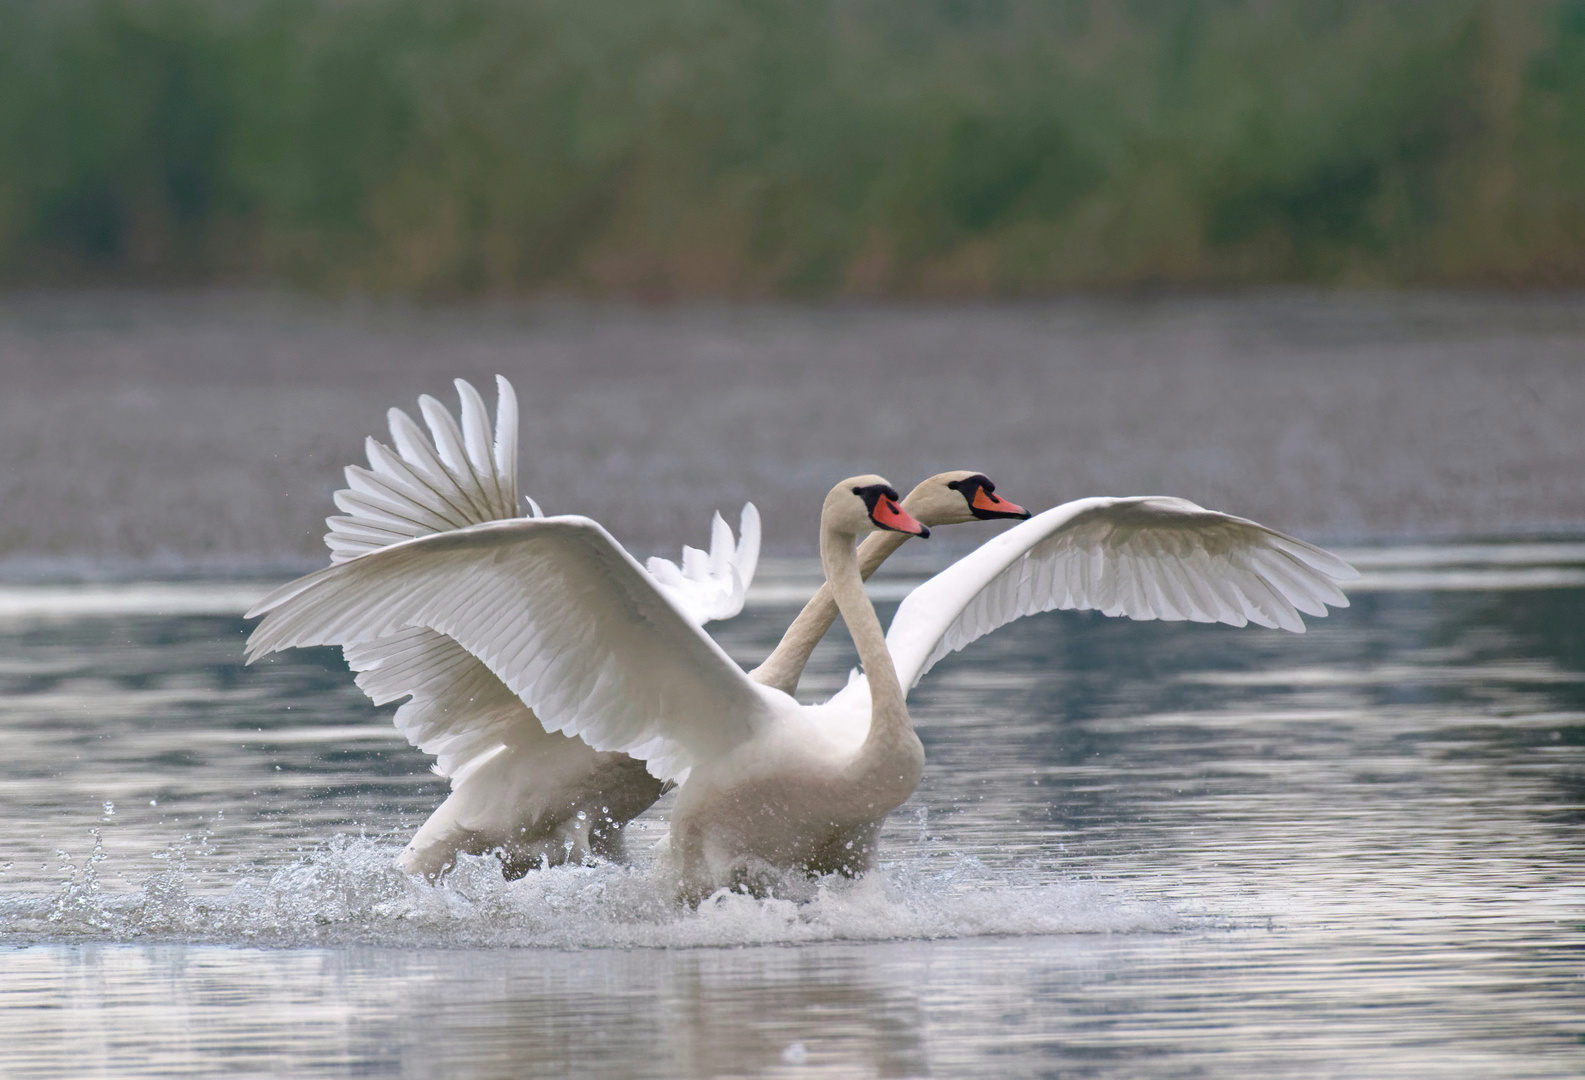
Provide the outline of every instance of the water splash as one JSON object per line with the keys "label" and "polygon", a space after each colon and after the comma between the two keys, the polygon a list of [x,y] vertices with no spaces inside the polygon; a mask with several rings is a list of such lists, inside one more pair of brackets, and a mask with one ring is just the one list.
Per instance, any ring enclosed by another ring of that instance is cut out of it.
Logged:
{"label": "water splash", "polygon": [[392,865],[399,847],[379,838],[340,835],[270,874],[220,867],[212,851],[172,849],[165,870],[147,877],[136,891],[111,891],[102,885],[103,850],[95,830],[93,851],[81,862],[62,861],[66,879],[55,892],[0,898],[0,942],[176,942],[286,947],[367,944],[413,947],[691,947],[849,940],[866,941],[999,935],[1167,931],[1180,926],[1183,918],[1165,903],[1139,899],[1098,883],[1051,880],[1036,867],[996,871],[959,852],[931,851],[889,864],[859,881],[836,878],[790,883],[785,895],[762,898],[721,890],[692,911],[675,900],[675,884],[659,866],[625,866],[608,863],[556,867],[507,882],[492,857],[464,857],[440,887],[403,874]]}

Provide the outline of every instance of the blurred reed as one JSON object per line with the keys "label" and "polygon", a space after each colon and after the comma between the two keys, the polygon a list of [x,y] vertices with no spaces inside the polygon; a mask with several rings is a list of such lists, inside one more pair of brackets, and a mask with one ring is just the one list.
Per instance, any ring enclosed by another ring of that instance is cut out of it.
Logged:
{"label": "blurred reed", "polygon": [[1585,285],[1585,3],[1450,0],[644,0],[7,0],[0,8],[0,278],[10,282],[288,280],[314,288],[448,295],[557,291],[644,296],[888,295],[1018,296],[1070,289],[1297,281],[1349,285]]}

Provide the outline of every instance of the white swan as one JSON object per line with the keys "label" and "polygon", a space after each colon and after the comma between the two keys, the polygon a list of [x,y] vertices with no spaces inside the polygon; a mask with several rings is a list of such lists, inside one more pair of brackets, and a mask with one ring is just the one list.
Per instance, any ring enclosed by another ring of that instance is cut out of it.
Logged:
{"label": "white swan", "polygon": [[[596,752],[576,737],[545,731],[531,710],[480,661],[446,635],[424,626],[348,643],[342,651],[360,686],[377,705],[408,699],[395,713],[395,726],[415,746],[437,757],[435,772],[451,780],[452,793],[422,826],[399,860],[404,869],[434,877],[454,862],[457,852],[501,851],[509,874],[518,875],[531,866],[620,852],[621,826],[658,799],[664,785],[628,754]],[[347,467],[347,487],[333,498],[345,515],[327,518],[333,565],[403,541],[517,516],[518,401],[509,380],[497,375],[498,400],[494,431],[480,394],[466,380],[457,379],[461,425],[440,402],[426,395],[418,400],[429,436],[400,408],[387,413],[394,448],[366,439],[369,468]],[[718,513],[714,516],[709,553],[685,546],[680,565],[652,557],[645,566],[656,586],[698,625],[738,614],[757,565],[761,526],[754,506],[743,507],[738,542]],[[524,498],[533,517],[544,517],[534,499]]]}
{"label": "white swan", "polygon": [[301,579],[271,594],[254,611],[268,615],[249,640],[249,657],[289,646],[356,643],[418,625],[447,635],[484,664],[552,730],[577,735],[599,751],[620,751],[645,762],[652,775],[683,784],[672,816],[671,847],[689,897],[754,878],[761,868],[857,873],[871,865],[878,826],[915,788],[924,759],[907,714],[905,692],[941,655],[1020,615],[1064,606],[1149,618],[1216,620],[1303,629],[1298,610],[1317,615],[1347,602],[1335,584],[1354,572],[1330,553],[1248,522],[1169,498],[1079,500],[1036,517],[994,539],[914,591],[884,637],[863,589],[853,540],[874,527],[926,532],[895,504],[896,494],[878,477],[857,477],[833,488],[822,511],[822,565],[866,671],[824,705],[800,706],[789,695],[751,681],[598,524],[577,516],[491,523],[401,542]]}
{"label": "white swan", "polygon": [[[655,802],[667,788],[642,762],[625,753],[595,751],[579,737],[546,731],[535,713],[481,662],[446,635],[417,627],[367,643],[348,644],[343,650],[362,687],[380,704],[413,695],[395,719],[405,733],[439,730],[419,717],[443,716],[447,738],[470,748],[489,741],[459,768],[443,756],[438,770],[452,778],[453,791],[413,836],[397,861],[401,869],[437,880],[454,864],[458,853],[497,853],[509,879],[535,868],[590,856],[621,857],[625,825]],[[697,598],[712,588],[721,594],[731,571],[731,597],[691,620],[700,625],[738,612],[754,563],[741,552],[750,542],[758,548],[758,520],[745,518],[737,554],[728,560],[719,553],[730,550],[731,533],[718,516],[710,555],[686,547],[682,570],[654,558],[646,566],[659,584],[679,583],[670,597],[697,616],[706,610]],[[983,520],[1028,518],[1028,511],[994,494],[995,484],[979,472],[965,470],[938,474],[918,484],[901,505],[927,527]],[[774,652],[749,678],[792,693],[815,647],[838,615],[829,585],[823,585],[790,626]],[[866,579],[909,535],[890,531],[868,536],[859,549],[861,574]],[[429,752],[446,751],[433,735],[424,743],[410,733],[410,741]]]}
{"label": "white swan", "polygon": [[[623,827],[662,795],[665,785],[629,754],[596,751],[575,736],[545,731],[535,714],[484,665],[447,635],[418,625],[343,647],[358,684],[378,705],[406,698],[393,720],[412,744],[438,757],[435,771],[451,780],[452,792],[416,833],[398,860],[402,869],[437,879],[460,853],[497,852],[510,878],[537,866],[621,853]],[[497,375],[498,401],[494,433],[482,399],[468,382],[458,379],[461,424],[436,400],[425,395],[419,402],[430,436],[398,408],[387,413],[395,450],[371,439],[365,442],[370,468],[348,467],[347,486],[334,499],[345,515],[327,519],[333,563],[341,563],[402,540],[517,516],[517,401],[510,382]],[[685,546],[681,566],[653,557],[645,565],[657,585],[698,625],[738,614],[758,560],[759,520],[751,503],[743,511],[738,542],[717,513],[709,553]],[[961,471],[936,475],[918,485],[902,504],[928,525],[1029,516],[994,494],[995,485],[981,473]],[[837,615],[825,586],[789,629],[777,651],[752,677],[764,682],[761,671],[789,678],[792,690],[814,647]],[[907,537],[893,533],[869,537],[860,553],[865,578]],[[544,516],[533,499],[526,499],[534,517]]]}

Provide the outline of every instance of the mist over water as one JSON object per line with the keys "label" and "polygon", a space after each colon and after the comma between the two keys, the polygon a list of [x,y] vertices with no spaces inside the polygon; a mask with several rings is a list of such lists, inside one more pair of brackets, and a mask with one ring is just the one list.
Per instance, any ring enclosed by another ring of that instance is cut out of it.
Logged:
{"label": "mist over water", "polygon": [[[862,881],[793,882],[772,900],[722,894],[689,912],[648,852],[665,827],[667,799],[630,828],[634,864],[561,867],[504,883],[488,858],[469,860],[439,889],[401,876],[389,863],[445,788],[356,689],[334,650],[296,651],[244,669],[236,583],[153,585],[143,602],[106,587],[13,587],[0,598],[0,664],[8,754],[0,773],[8,824],[0,886],[0,1070],[11,1076],[176,1075],[225,1069],[300,1075],[775,1076],[818,1065],[853,1075],[1178,1075],[1571,1076],[1585,1064],[1578,958],[1585,939],[1579,827],[1585,811],[1585,652],[1577,544],[1355,551],[1367,575],[1351,606],[1298,635],[1059,613],[1022,620],[942,663],[910,698],[929,761],[921,790],[887,822],[879,872]],[[756,661],[777,638],[814,567],[773,560],[744,616],[713,628],[735,658]],[[802,692],[821,697],[845,681],[852,649],[836,634],[817,652]],[[876,579],[883,619],[920,564]]]}

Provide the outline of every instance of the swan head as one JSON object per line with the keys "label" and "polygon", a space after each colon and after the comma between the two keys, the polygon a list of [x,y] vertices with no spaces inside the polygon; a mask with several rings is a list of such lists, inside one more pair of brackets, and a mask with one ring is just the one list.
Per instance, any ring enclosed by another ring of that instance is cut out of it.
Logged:
{"label": "swan head", "polygon": [[894,487],[878,475],[864,475],[849,478],[836,485],[826,497],[821,519],[840,532],[856,535],[878,530],[894,531],[927,538],[930,530],[900,506],[900,499]]}
{"label": "swan head", "polygon": [[957,524],[979,520],[1028,519],[1031,515],[1026,509],[995,494],[995,485],[985,474],[966,470],[937,474],[920,483],[902,502],[903,508],[920,521],[930,526]]}

